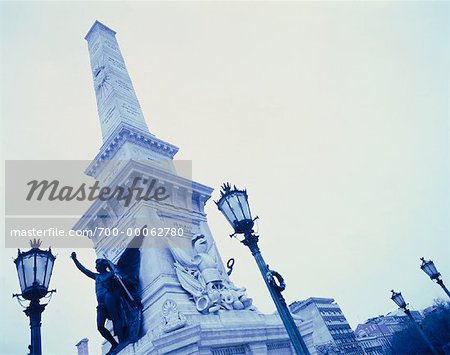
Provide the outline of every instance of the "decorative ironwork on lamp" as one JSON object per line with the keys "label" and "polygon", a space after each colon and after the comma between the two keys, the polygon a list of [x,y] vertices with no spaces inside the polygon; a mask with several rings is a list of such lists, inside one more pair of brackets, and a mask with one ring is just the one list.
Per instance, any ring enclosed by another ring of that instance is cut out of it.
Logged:
{"label": "decorative ironwork on lamp", "polygon": [[402,292],[396,292],[393,290],[391,290],[392,293],[391,298],[398,307],[401,308],[408,317],[420,335],[431,351],[432,354],[437,355],[438,355],[438,353],[435,348],[421,328],[417,323],[413,316],[408,308],[408,304],[405,301],[401,293]]}
{"label": "decorative ironwork on lamp", "polygon": [[236,188],[236,186],[231,187],[231,184],[225,182],[222,186],[220,199],[215,202],[218,208],[222,213],[233,228],[234,232],[231,237],[241,234],[245,237],[241,242],[249,248],[253,255],[276,307],[282,321],[287,331],[296,353],[300,355],[304,354],[309,355],[309,351],[305,344],[288,308],[282,294],[286,286],[283,278],[278,272],[271,270],[262,257],[258,244],[259,236],[255,235],[253,230],[254,222],[258,217],[253,219],[248,201],[247,191]]}
{"label": "decorative ironwork on lamp", "polygon": [[405,311],[407,310],[407,305],[401,293],[402,292],[396,292],[393,290],[391,290],[392,293],[391,298],[397,305],[397,306]]}
{"label": "decorative ironwork on lamp", "polygon": [[251,215],[250,207],[248,201],[247,191],[237,189],[235,185],[233,189],[229,183],[222,184],[221,196],[219,201],[215,201],[218,208],[222,213],[233,228],[235,232],[234,234],[246,234],[251,233],[254,225],[254,220]]}
{"label": "decorative ironwork on lamp", "polygon": [[40,250],[41,243],[40,240],[30,240],[31,250],[24,252],[18,251],[17,257],[14,261],[16,267],[21,290],[22,294],[13,294],[13,297],[16,297],[22,306],[25,300],[31,301],[28,306],[23,306],[25,314],[30,318],[31,340],[31,344],[29,347],[31,355],[42,355],[41,344],[41,315],[48,303],[41,305],[40,300],[44,297],[57,291],[48,289],[53,269],[54,262],[56,258],[52,253],[50,248],[47,250]]}
{"label": "decorative ironwork on lamp", "polygon": [[445,285],[442,278],[440,273],[438,271],[432,260],[425,260],[423,256],[420,260],[422,261],[420,268],[429,276],[431,280],[435,281],[438,285],[440,285],[449,298],[450,298],[450,292]]}

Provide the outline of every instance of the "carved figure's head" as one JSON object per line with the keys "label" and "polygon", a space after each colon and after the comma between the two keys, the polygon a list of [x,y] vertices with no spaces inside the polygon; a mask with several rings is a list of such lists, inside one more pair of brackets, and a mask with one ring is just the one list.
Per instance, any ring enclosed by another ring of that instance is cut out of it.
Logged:
{"label": "carved figure's head", "polygon": [[198,235],[194,235],[192,239],[192,243],[194,248],[197,253],[206,253],[208,249],[208,244],[206,238],[203,234],[196,234]]}
{"label": "carved figure's head", "polygon": [[100,258],[96,260],[96,270],[100,273],[106,272],[107,269],[109,265],[107,260],[105,259]]}

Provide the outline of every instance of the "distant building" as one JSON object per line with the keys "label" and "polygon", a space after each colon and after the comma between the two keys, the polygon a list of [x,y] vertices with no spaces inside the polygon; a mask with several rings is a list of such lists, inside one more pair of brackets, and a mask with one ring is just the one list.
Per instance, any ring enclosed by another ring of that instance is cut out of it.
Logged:
{"label": "distant building", "polygon": [[[363,324],[358,325],[355,330],[355,334],[360,345],[366,354],[374,355],[383,354],[390,354],[392,351],[392,340],[394,333],[404,328],[406,324],[411,320],[401,311],[397,311],[369,319]],[[411,313],[416,320],[419,321],[423,319],[421,313],[417,311],[411,311]]]}
{"label": "distant building", "polygon": [[76,344],[77,350],[77,354],[80,355],[89,355],[88,346],[88,340],[89,339],[85,338],[81,340]]}
{"label": "distant building", "polygon": [[339,306],[333,298],[322,298],[312,297],[302,301],[296,301],[289,306],[292,313],[299,316],[305,320],[311,320],[313,323],[313,340],[318,354],[330,354],[334,353],[347,354],[361,354],[362,351],[357,341],[354,333]]}
{"label": "distant building", "polygon": [[388,326],[384,324],[378,324],[377,321],[369,320],[364,324],[359,324],[356,329],[355,332],[358,342],[364,351],[365,354],[375,355],[382,354],[391,354],[391,348],[392,336],[395,331],[393,326]]}
{"label": "distant building", "polygon": [[364,337],[360,338],[357,338],[358,343],[362,349],[364,354],[371,355],[383,355],[390,354],[390,350],[386,352],[386,349],[381,342],[380,338],[374,337]]}

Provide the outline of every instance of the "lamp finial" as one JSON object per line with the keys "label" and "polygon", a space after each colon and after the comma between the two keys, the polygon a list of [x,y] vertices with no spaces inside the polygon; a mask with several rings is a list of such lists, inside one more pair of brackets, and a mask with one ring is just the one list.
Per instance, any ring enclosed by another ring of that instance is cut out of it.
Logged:
{"label": "lamp finial", "polygon": [[221,187],[222,189],[221,194],[223,195],[230,191],[231,189],[231,185],[228,181],[228,183],[224,183]]}
{"label": "lamp finial", "polygon": [[33,238],[35,239],[31,240],[30,239],[30,244],[31,248],[38,248],[40,247],[42,243],[40,239]]}

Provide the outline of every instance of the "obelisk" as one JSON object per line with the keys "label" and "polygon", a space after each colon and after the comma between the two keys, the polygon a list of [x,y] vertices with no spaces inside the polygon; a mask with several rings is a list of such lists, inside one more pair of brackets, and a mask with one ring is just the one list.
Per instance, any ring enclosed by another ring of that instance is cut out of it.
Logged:
{"label": "obelisk", "polygon": [[[173,158],[179,149],[150,133],[131,82],[113,30],[96,21],[85,37],[88,43],[94,85],[104,144],[85,172],[104,184],[122,186],[128,186],[135,176],[155,177],[171,197],[161,203],[153,201],[140,201],[126,206],[116,201],[94,201],[73,229],[80,230],[115,229],[121,231],[143,227],[173,227],[184,232],[180,240],[188,242],[172,244],[173,239],[168,238],[167,245],[152,244],[152,239],[145,239],[141,248],[140,270],[141,296],[143,311],[142,338],[126,347],[120,354],[215,354],[294,354],[287,334],[278,314],[265,315],[256,310],[245,289],[234,285],[228,275],[208,224],[205,211],[205,205],[214,190],[180,174]],[[121,239],[93,234],[90,238],[99,257],[106,256],[115,263],[123,251],[118,245]],[[298,320],[298,326],[308,347],[312,347],[312,323]],[[109,345],[104,343],[103,354],[108,351]]]}
{"label": "obelisk", "polygon": [[98,113],[100,118],[103,140],[105,141],[114,130],[121,125],[131,126],[144,132],[149,133],[139,102],[136,95],[116,38],[116,32],[97,21],[96,21],[88,33],[85,37],[88,45],[92,74],[97,102]]}

